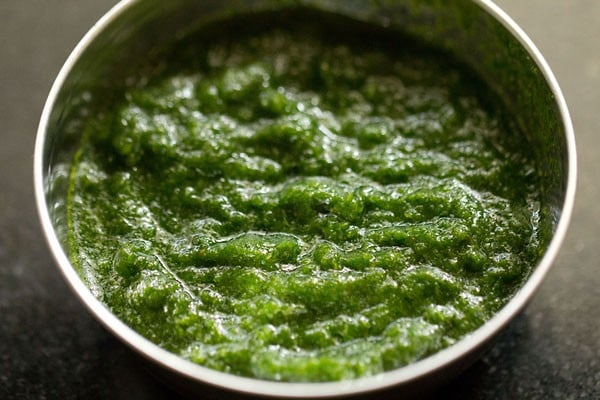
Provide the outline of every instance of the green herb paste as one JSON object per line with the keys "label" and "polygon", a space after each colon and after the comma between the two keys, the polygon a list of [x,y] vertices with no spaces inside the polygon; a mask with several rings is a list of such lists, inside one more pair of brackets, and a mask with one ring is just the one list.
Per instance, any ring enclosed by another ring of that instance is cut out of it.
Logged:
{"label": "green herb paste", "polygon": [[374,29],[372,34],[345,21],[342,28],[294,19],[241,34],[221,34],[194,46],[194,39],[182,42],[169,63],[133,85],[85,123],[84,136],[71,173],[68,209],[71,258],[98,298],[131,327],[164,348],[207,367],[239,375],[280,381],[332,381],[371,375],[406,365],[451,345],[489,319],[520,286],[540,254],[538,174],[522,134],[509,119],[502,106],[471,73],[445,55],[418,47],[408,40]]}

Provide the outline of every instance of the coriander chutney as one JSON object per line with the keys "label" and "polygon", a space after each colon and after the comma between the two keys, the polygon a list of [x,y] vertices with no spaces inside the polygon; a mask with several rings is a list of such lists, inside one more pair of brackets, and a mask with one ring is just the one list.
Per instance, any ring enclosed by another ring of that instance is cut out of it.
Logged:
{"label": "coriander chutney", "polygon": [[327,24],[283,16],[248,30],[220,32],[205,40],[206,30],[175,45],[164,63],[122,92],[109,96],[111,100],[85,121],[85,132],[71,173],[68,206],[70,257],[95,294],[122,320],[156,344],[196,363],[228,373],[277,381],[333,381],[372,375],[400,367],[437,352],[475,330],[503,306],[524,281],[541,252],[539,225],[540,204],[536,166],[521,133],[500,102],[471,72],[447,56],[381,29],[348,22]]}

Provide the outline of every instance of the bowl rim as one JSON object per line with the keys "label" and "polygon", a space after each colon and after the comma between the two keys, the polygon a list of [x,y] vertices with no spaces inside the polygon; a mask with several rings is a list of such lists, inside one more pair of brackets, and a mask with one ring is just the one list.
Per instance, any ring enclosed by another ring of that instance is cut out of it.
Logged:
{"label": "bowl rim", "polygon": [[63,65],[52,86],[42,112],[36,136],[34,154],[34,191],[38,215],[47,242],[56,264],[71,288],[94,317],[125,344],[146,358],[169,370],[196,381],[247,394],[301,398],[312,397],[333,397],[363,393],[407,383],[440,370],[465,356],[479,347],[500,331],[525,305],[540,285],[557,255],[566,234],[574,206],[577,175],[576,149],[574,132],[566,102],[555,77],[543,56],[528,36],[503,10],[490,0],[472,0],[476,5],[503,25],[519,42],[542,73],[555,98],[563,126],[567,152],[567,181],[564,200],[556,230],[544,255],[525,283],[504,307],[483,325],[454,344],[424,359],[400,368],[375,375],[351,380],[319,383],[301,383],[279,382],[238,376],[218,371],[193,363],[163,349],[139,334],[115,316],[104,304],[99,301],[85,284],[70,262],[60,243],[52,223],[45,194],[44,165],[44,153],[49,117],[65,81],[74,66],[87,47],[92,42],[120,15],[141,0],[123,0],[114,6],[98,20],[78,43]]}

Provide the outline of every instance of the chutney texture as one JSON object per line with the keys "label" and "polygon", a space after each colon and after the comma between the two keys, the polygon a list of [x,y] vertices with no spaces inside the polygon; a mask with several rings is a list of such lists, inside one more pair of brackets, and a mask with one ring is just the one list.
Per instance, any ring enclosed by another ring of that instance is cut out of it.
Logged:
{"label": "chutney texture", "polygon": [[399,49],[384,41],[329,37],[321,27],[290,31],[280,27],[235,39],[217,38],[194,54],[193,68],[182,67],[130,87],[109,109],[87,120],[83,139],[71,173],[68,212],[71,258],[95,294],[122,320],[153,342],[193,362],[232,374],[281,381],[334,381],[371,375],[408,365],[456,342],[486,322],[519,288],[539,254],[539,197],[536,168],[522,134],[510,121],[499,101],[488,94],[467,69],[430,50]]}

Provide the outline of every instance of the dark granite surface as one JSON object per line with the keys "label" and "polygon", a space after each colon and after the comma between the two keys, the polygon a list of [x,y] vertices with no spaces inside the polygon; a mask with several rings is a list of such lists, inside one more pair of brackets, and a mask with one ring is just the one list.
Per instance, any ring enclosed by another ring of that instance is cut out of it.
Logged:
{"label": "dark granite surface", "polygon": [[[68,54],[85,32],[114,2],[110,0],[0,0],[0,399],[156,399],[175,398],[175,394],[152,378],[126,348],[114,339],[88,314],[68,288],[53,263],[39,227],[32,192],[32,156],[34,137],[42,107],[53,80]],[[514,320],[483,359],[438,393],[434,398],[469,399],[600,399],[600,244],[597,239],[600,228],[600,187],[596,180],[600,174],[600,118],[600,2],[596,0],[497,0],[529,34],[544,54],[560,82],[570,107],[577,135],[580,172],[577,203],[570,231],[553,269],[526,310]]]}

